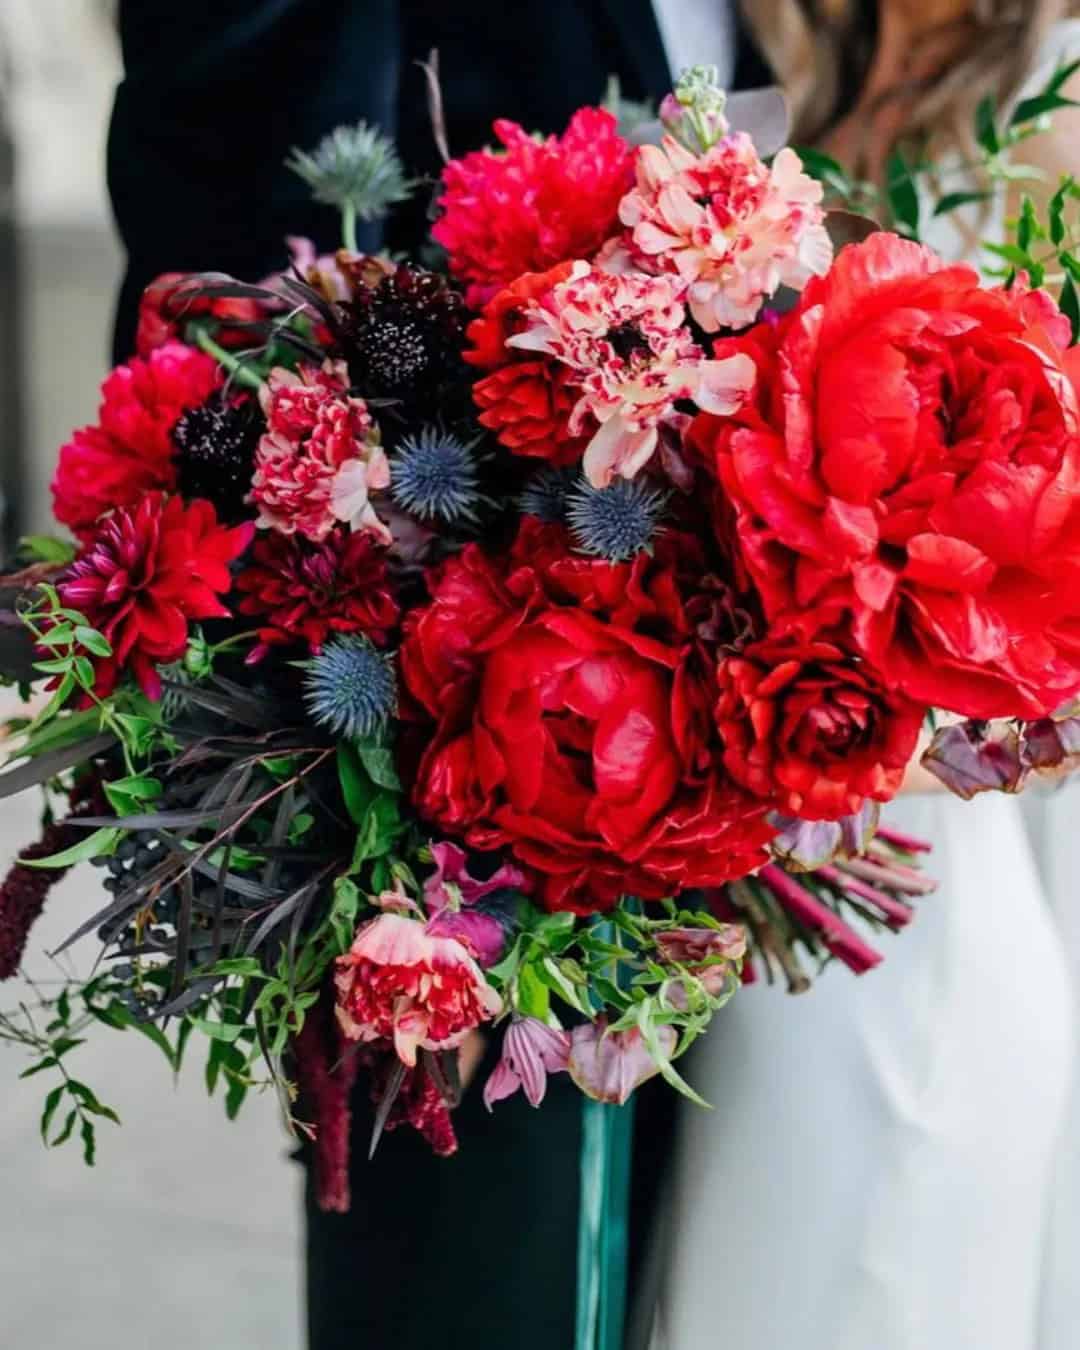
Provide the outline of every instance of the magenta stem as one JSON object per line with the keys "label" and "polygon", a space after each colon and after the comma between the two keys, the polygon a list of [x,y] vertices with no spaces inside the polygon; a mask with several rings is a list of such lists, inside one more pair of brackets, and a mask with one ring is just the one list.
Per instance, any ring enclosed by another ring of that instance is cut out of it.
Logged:
{"label": "magenta stem", "polygon": [[854,930],[806,888],[800,885],[791,875],[775,864],[767,864],[758,874],[758,879],[768,886],[784,906],[803,923],[820,933],[827,949],[858,974],[864,973],[879,964],[882,959],[879,953],[862,940]]}
{"label": "magenta stem", "polygon": [[831,885],[860,897],[876,907],[892,927],[903,927],[911,921],[914,912],[910,906],[857,878],[843,873],[837,867],[825,866],[818,869],[816,874]]}

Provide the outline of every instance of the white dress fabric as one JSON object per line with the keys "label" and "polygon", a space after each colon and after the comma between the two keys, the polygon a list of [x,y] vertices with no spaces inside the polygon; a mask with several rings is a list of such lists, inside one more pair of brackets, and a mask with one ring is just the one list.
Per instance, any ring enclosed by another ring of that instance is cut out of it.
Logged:
{"label": "white dress fabric", "polygon": [[[1023,802],[995,795],[966,804],[945,796],[907,798],[891,805],[886,817],[899,828],[934,841],[928,867],[941,882],[906,933],[876,939],[887,960],[862,978],[834,963],[798,1001],[762,984],[744,989],[716,1020],[688,1064],[689,1078],[715,1109],[682,1108],[652,1350],[1075,1350],[1080,1343],[1080,1097],[1073,1090],[1076,1014],[1069,955],[1080,978],[1080,794],[1079,784]],[[1037,88],[1072,46],[1080,52],[1080,23],[1061,25],[1031,85]],[[961,246],[943,224],[933,246],[956,257]]]}

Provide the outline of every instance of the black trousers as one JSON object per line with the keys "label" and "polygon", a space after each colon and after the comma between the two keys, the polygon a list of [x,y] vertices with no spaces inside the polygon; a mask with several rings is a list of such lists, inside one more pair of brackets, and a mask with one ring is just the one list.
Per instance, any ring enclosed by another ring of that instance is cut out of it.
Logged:
{"label": "black trousers", "polygon": [[[366,1161],[373,1116],[363,1083],[355,1094],[351,1213],[326,1215],[317,1210],[310,1178],[307,1193],[307,1297],[309,1350],[562,1350],[572,1350],[574,1331],[582,1098],[564,1074],[550,1079],[543,1107],[533,1110],[521,1094],[486,1113],[476,1083],[453,1117],[462,1148],[450,1159],[436,1158],[416,1133],[404,1128],[384,1137],[373,1162]],[[671,1136],[675,1095],[663,1084],[651,1084],[638,1095],[631,1219],[630,1285],[633,1292],[642,1267]],[[478,1083],[492,1065],[482,1065]]]}

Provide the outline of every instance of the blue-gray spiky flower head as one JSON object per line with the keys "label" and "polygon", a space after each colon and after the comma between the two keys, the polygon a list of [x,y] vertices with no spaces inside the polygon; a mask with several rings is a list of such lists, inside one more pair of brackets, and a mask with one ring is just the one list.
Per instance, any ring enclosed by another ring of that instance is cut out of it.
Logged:
{"label": "blue-gray spiky flower head", "polygon": [[582,480],[569,494],[566,516],[571,534],[581,551],[612,561],[625,561],[649,547],[657,533],[664,511],[667,497],[639,479],[629,480],[618,478],[605,488],[596,488]]}
{"label": "blue-gray spiky flower head", "polygon": [[370,736],[388,722],[396,707],[397,686],[392,654],[380,652],[366,636],[344,635],[331,639],[308,664],[305,680],[305,702],[314,721],[337,735],[355,739]]}
{"label": "blue-gray spiky flower head", "polygon": [[285,164],[309,185],[315,200],[343,209],[351,208],[360,219],[370,221],[384,216],[392,204],[409,199],[413,185],[407,178],[393,142],[378,130],[362,121],[353,126],[339,126],[320,141],[313,151],[307,152],[294,148]]}
{"label": "blue-gray spiky flower head", "polygon": [[479,437],[467,442],[434,426],[427,426],[417,435],[404,438],[391,462],[391,494],[396,503],[408,512],[423,521],[440,520],[449,524],[476,523],[478,507],[483,500],[479,492],[478,469],[475,451]]}
{"label": "blue-gray spiky flower head", "polygon": [[534,475],[520,494],[519,507],[523,514],[533,516],[547,523],[565,523],[570,494],[575,485],[581,481],[578,471],[572,468],[545,467]]}

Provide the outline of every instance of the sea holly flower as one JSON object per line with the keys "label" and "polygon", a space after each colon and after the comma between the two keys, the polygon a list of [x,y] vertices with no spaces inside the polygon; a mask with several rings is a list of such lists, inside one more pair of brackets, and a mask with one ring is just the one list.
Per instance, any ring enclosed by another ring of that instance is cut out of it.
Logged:
{"label": "sea holly flower", "polygon": [[658,531],[667,501],[666,495],[639,480],[630,481],[619,478],[604,488],[595,488],[585,481],[578,483],[567,496],[565,517],[572,536],[582,552],[617,562],[628,560],[638,553],[649,549]]}
{"label": "sea holly flower", "polygon": [[783,285],[800,290],[813,275],[825,275],[832,261],[832,246],[824,222],[821,185],[804,173],[798,156],[789,147],[780,150],[769,167],[761,160],[748,134],[735,132],[696,154],[671,136],[664,136],[661,146],[640,146],[635,161],[636,185],[621,202],[619,215],[625,232],[607,249],[608,266],[631,265],[649,273],[675,276],[685,284],[690,312],[706,333],[749,324],[757,317],[764,301]]}
{"label": "sea holly flower", "polygon": [[567,425],[571,436],[590,434],[583,461],[585,476],[594,487],[605,487],[616,475],[631,479],[656,451],[661,424],[681,425],[686,419],[677,406],[686,399],[723,416],[740,407],[755,380],[750,359],[708,360],[685,327],[682,284],[672,277],[608,273],[578,261],[567,278],[541,298],[530,301],[524,312],[524,328],[505,339],[508,348],[547,355],[566,368],[578,395]]}
{"label": "sea holly flower", "polygon": [[505,1033],[501,1059],[484,1086],[483,1101],[490,1112],[496,1102],[508,1098],[521,1089],[532,1106],[537,1108],[545,1097],[548,1073],[567,1071],[571,1040],[567,1032],[553,1028],[537,1018],[515,1016]]}
{"label": "sea holly flower", "polygon": [[327,360],[321,368],[304,362],[295,372],[279,368],[272,370],[260,396],[268,427],[257,447],[251,497],[259,511],[258,525],[286,534],[298,533],[315,542],[322,542],[340,520],[353,530],[367,530],[386,543],[391,533],[376,514],[369,495],[390,485],[389,466],[365,400],[350,395],[348,373],[343,362]]}
{"label": "sea holly flower", "polygon": [[[573,1028],[567,1067],[573,1081],[582,1092],[593,1099],[622,1106],[637,1088],[660,1072],[660,1065],[653,1056],[640,1030],[636,1028],[620,1031],[609,1031],[606,1019],[598,1017],[597,1021]],[[662,1054],[669,1058],[674,1052],[678,1038],[674,1027],[661,1025],[656,1028],[657,1041]]]}
{"label": "sea holly flower", "polygon": [[334,637],[319,650],[307,665],[305,677],[305,702],[314,721],[337,735],[352,739],[371,736],[385,727],[393,714],[397,703],[397,680],[392,656],[376,648],[369,639],[360,633]]}
{"label": "sea holly flower", "polygon": [[470,1031],[499,1014],[503,1002],[468,951],[456,939],[431,935],[419,920],[386,910],[361,926],[348,953],[338,958],[335,979],[338,1019],[345,1037],[362,1042],[391,1041],[400,1060],[411,1069],[416,1066],[418,1050],[446,1050],[458,1048]]}

